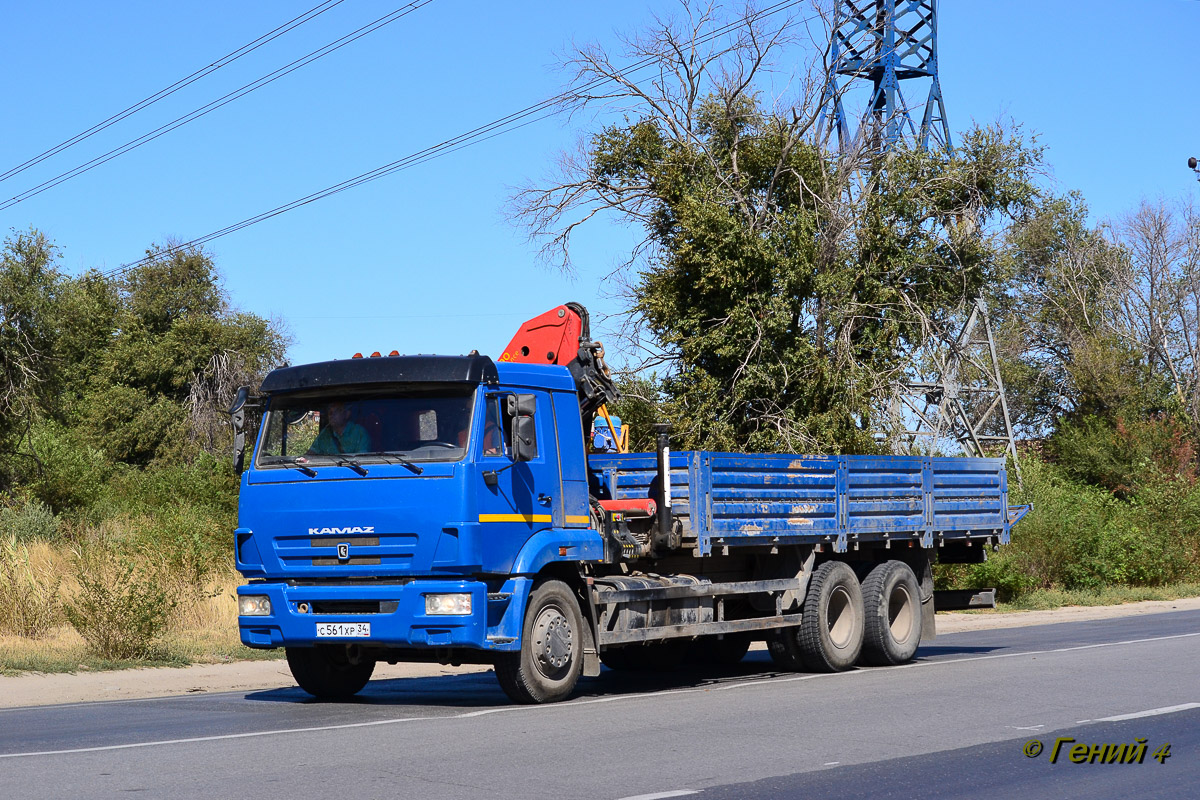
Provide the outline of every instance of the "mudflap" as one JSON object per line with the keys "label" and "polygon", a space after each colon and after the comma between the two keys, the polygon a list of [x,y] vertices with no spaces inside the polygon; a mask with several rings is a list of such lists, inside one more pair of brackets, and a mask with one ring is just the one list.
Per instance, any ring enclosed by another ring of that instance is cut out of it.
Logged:
{"label": "mudflap", "polygon": [[921,642],[930,641],[936,639],[936,630],[934,592],[934,585],[932,573],[932,560],[926,556],[923,568],[917,570],[919,577],[919,592],[921,604],[922,622],[922,629]]}

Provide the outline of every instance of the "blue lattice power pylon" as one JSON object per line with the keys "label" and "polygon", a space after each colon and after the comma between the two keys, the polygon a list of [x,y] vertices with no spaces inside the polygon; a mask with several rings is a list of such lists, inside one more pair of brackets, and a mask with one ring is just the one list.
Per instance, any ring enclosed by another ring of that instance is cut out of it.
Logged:
{"label": "blue lattice power pylon", "polygon": [[[829,74],[823,93],[817,131],[824,141],[836,127],[840,149],[846,150],[853,142],[842,100],[843,94],[858,80],[870,81],[873,90],[857,135],[866,135],[873,150],[884,151],[909,134],[922,149],[929,149],[931,138],[939,148],[950,150],[951,142],[937,69],[937,0],[835,0],[834,22],[830,47]],[[920,129],[915,126],[901,87],[902,80],[932,79]]]}

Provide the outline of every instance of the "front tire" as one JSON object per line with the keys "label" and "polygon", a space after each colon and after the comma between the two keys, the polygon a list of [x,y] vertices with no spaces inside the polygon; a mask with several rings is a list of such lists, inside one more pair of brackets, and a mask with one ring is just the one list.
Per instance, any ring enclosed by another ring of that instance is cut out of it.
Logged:
{"label": "front tire", "polygon": [[549,580],[536,587],[531,594],[523,626],[520,652],[500,654],[495,663],[497,677],[504,692],[514,702],[528,704],[553,702],[567,698],[574,689],[582,670],[583,660],[584,625],[578,602],[569,587],[561,581]]}
{"label": "front tire", "polygon": [[891,560],[875,566],[861,585],[866,616],[864,642],[861,658],[862,663],[874,666],[897,665],[911,660],[915,654],[922,636],[922,613],[919,585],[915,574],[909,565],[901,561]]}
{"label": "front tire", "polygon": [[285,648],[288,665],[295,680],[304,691],[320,699],[346,699],[358,693],[369,682],[376,662],[359,657],[357,646],[344,646],[290,647]]}
{"label": "front tire", "polygon": [[862,651],[864,636],[864,607],[860,584],[852,569],[843,562],[828,561],[816,569],[808,585],[796,642],[801,659],[808,670],[820,672],[833,672],[846,670],[854,665]]}

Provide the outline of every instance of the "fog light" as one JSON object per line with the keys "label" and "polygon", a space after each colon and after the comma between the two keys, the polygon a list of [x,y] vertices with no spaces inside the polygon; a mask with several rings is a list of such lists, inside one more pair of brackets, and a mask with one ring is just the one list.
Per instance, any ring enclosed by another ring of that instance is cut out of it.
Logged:
{"label": "fog light", "polygon": [[426,615],[471,615],[471,595],[467,593],[456,593],[454,594],[431,594],[425,595]]}
{"label": "fog light", "polygon": [[244,616],[267,616],[271,615],[272,611],[271,603],[269,597],[265,595],[239,595],[239,615]]}

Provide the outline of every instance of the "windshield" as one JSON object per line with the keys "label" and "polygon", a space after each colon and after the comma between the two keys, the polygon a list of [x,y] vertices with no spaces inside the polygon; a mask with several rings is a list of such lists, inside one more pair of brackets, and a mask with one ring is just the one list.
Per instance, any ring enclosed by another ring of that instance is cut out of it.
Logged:
{"label": "windshield", "polygon": [[349,461],[360,463],[383,463],[398,459],[411,462],[456,461],[464,456],[471,424],[474,395],[472,387],[461,389],[416,390],[402,389],[356,393],[346,391],[302,396],[275,396],[271,400],[256,461],[257,466],[305,464],[315,467]]}

